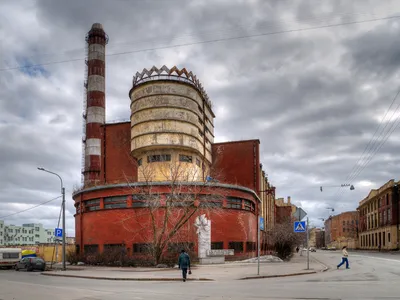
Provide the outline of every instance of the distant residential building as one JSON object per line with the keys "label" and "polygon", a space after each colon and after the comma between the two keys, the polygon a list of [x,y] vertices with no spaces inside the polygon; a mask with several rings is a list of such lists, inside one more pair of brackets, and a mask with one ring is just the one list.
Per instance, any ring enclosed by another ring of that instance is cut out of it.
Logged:
{"label": "distant residential building", "polygon": [[320,229],[316,231],[316,246],[317,248],[321,248],[326,246],[325,243],[325,231],[321,229],[317,228]]}
{"label": "distant residential building", "polygon": [[286,203],[284,198],[279,198],[275,200],[275,207],[276,215],[275,220],[277,224],[292,222],[296,219],[293,215],[295,212],[297,208],[297,206],[291,203],[291,197],[288,197]]}
{"label": "distant residential building", "polygon": [[0,221],[0,245],[4,246],[21,245],[34,245],[46,243],[50,243],[54,241],[54,229],[45,229],[42,224],[36,223],[24,224],[20,226],[9,224],[11,225],[5,225],[4,221]]}
{"label": "distant residential building", "polygon": [[311,228],[309,235],[309,246],[312,247],[321,248],[325,246],[325,232],[323,229],[313,227],[315,228]]}
{"label": "distant residential building", "polygon": [[4,221],[0,220],[0,245],[4,245]]}
{"label": "distant residential building", "polygon": [[399,182],[396,182],[392,179],[379,188],[371,190],[368,196],[359,203],[358,209],[360,216],[360,238],[359,243],[361,249],[377,249],[380,244],[382,249],[391,250],[399,248],[399,193],[398,186]]}
{"label": "distant residential building", "polygon": [[339,248],[345,246],[349,248],[357,248],[358,232],[359,216],[358,211],[348,211],[335,216],[329,217],[325,222],[325,243],[327,247],[335,247]]}

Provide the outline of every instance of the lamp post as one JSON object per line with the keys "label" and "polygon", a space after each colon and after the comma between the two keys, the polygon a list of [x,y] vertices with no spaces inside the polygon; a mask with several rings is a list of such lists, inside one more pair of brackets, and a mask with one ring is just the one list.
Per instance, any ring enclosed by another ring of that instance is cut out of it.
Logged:
{"label": "lamp post", "polygon": [[323,192],[323,188],[330,187],[338,187],[342,188],[345,187],[349,187],[350,190],[354,190],[355,189],[354,185],[350,184],[340,184],[342,185],[334,186],[320,186],[320,191]]}
{"label": "lamp post", "polygon": [[65,238],[66,234],[65,217],[65,189],[63,185],[63,181],[61,177],[61,176],[56,173],[50,171],[40,167],[38,167],[38,170],[46,172],[52,174],[56,176],[60,179],[61,184],[62,202],[62,270],[66,271],[66,247]]}

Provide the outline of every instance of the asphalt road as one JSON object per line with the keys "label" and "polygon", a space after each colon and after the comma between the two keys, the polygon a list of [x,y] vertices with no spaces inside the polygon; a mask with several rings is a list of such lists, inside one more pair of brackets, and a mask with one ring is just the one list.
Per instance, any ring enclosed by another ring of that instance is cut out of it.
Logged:
{"label": "asphalt road", "polygon": [[296,300],[307,299],[321,300],[356,299],[368,300],[373,299],[391,300],[400,299],[400,255],[395,255],[375,253],[350,253],[350,270],[343,269],[337,270],[336,265],[341,259],[340,252],[322,252],[312,253],[312,256],[333,268],[326,272],[317,274],[283,278],[222,282],[133,282],[96,280],[42,276],[38,273],[7,271],[0,271],[0,300],[68,299],[80,300],[143,299],[184,300],[193,299],[236,299]]}

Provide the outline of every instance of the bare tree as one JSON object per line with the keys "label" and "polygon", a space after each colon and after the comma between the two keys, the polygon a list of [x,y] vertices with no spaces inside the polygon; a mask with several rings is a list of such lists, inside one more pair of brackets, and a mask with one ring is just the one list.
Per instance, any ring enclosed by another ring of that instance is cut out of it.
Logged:
{"label": "bare tree", "polygon": [[292,255],[294,248],[304,242],[305,238],[305,233],[295,233],[293,229],[293,222],[289,221],[281,224],[276,224],[273,231],[270,234],[270,240],[275,249],[276,253],[277,253],[278,257],[284,260],[290,259]]}
{"label": "bare tree", "polygon": [[[223,217],[221,212],[225,196],[225,189],[220,187],[214,182],[204,182],[202,168],[195,164],[184,162],[169,162],[161,161],[142,165],[139,169],[140,184],[131,184],[133,198],[133,207],[140,208],[134,211],[128,210],[120,219],[122,226],[132,234],[132,241],[141,236],[146,238],[146,242],[140,252],[145,252],[151,256],[155,264],[160,264],[169,244],[175,242],[183,247],[190,247],[182,244],[182,240],[189,241],[189,236],[194,231],[191,222],[199,213]],[[163,186],[167,189],[160,191]]]}

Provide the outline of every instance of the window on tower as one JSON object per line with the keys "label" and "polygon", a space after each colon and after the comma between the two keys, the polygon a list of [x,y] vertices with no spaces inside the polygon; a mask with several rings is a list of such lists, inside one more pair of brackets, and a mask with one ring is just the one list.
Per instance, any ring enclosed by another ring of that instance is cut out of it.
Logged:
{"label": "window on tower", "polygon": [[179,155],[179,161],[183,162],[187,162],[192,163],[192,156],[184,155]]}
{"label": "window on tower", "polygon": [[161,155],[151,155],[147,157],[147,159],[148,163],[157,162],[171,161],[171,155],[169,154],[163,154]]}

